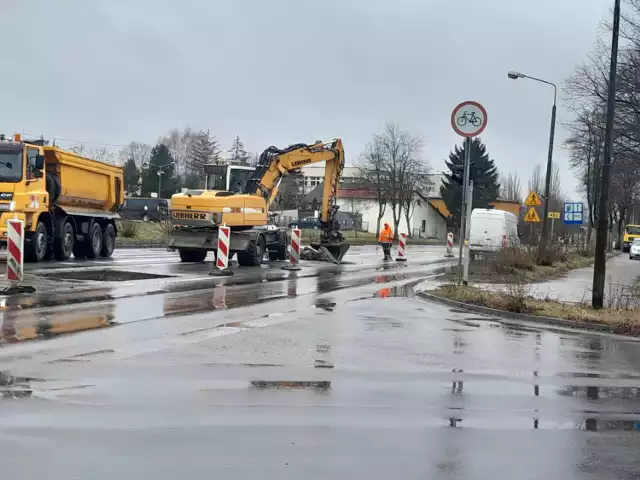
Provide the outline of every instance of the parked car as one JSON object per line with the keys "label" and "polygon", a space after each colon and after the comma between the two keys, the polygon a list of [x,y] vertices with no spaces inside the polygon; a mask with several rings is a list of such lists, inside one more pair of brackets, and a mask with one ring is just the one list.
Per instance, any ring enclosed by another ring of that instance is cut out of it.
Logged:
{"label": "parked car", "polygon": [[136,197],[127,197],[122,208],[121,207],[120,213],[123,219],[150,221],[158,221],[167,219],[169,211],[169,202],[167,199]]}
{"label": "parked car", "polygon": [[629,258],[633,260],[633,259],[637,259],[640,258],[640,238],[635,238],[632,242],[630,246],[629,253]]}
{"label": "parked car", "polygon": [[310,229],[317,230],[320,228],[321,224],[320,220],[316,217],[306,217],[290,223],[288,227],[292,228],[296,227],[302,229]]}
{"label": "parked car", "polygon": [[513,213],[494,209],[473,209],[471,217],[469,236],[469,247],[472,254],[493,253],[505,248],[516,246],[520,244],[517,228],[517,218]]}

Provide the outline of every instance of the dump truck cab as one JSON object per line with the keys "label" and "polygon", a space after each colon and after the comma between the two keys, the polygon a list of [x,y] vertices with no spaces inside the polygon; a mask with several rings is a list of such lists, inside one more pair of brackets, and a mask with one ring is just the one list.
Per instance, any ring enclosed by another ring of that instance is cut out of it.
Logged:
{"label": "dump truck cab", "polygon": [[7,236],[7,219],[16,218],[25,222],[25,226],[28,231],[33,216],[47,209],[49,199],[46,186],[45,159],[43,147],[39,145],[22,142],[20,136],[16,135],[10,141],[0,134],[0,241],[6,242]]}

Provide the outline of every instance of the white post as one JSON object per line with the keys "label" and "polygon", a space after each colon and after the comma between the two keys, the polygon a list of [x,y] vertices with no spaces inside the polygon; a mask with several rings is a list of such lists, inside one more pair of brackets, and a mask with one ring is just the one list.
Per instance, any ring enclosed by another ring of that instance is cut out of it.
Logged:
{"label": "white post", "polygon": [[466,226],[464,244],[464,248],[465,254],[464,254],[463,277],[463,285],[468,285],[469,272],[470,254],[469,242],[470,236],[471,216],[472,210],[473,188],[473,181],[470,181],[467,193],[466,212],[466,221],[465,219]]}

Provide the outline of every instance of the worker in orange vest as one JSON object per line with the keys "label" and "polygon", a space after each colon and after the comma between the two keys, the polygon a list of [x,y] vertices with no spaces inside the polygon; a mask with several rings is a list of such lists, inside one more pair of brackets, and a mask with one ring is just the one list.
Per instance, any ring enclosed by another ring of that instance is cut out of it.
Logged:
{"label": "worker in orange vest", "polygon": [[383,260],[391,260],[391,247],[393,239],[393,231],[388,223],[385,223],[383,230],[380,231],[379,236],[379,242],[382,247],[384,255]]}

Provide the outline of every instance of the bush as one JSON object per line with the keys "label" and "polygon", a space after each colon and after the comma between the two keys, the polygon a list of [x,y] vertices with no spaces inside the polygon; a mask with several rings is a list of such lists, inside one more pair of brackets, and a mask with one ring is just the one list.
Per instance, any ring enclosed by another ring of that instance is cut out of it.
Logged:
{"label": "bush", "polygon": [[118,229],[118,233],[120,237],[127,238],[135,238],[138,232],[139,226],[136,222],[128,220],[124,220],[119,223]]}
{"label": "bush", "polygon": [[505,248],[499,252],[496,258],[496,268],[498,271],[505,269],[509,271],[513,271],[513,269],[524,270],[533,270],[535,259],[535,253],[528,248],[521,246],[513,246],[515,247]]}

